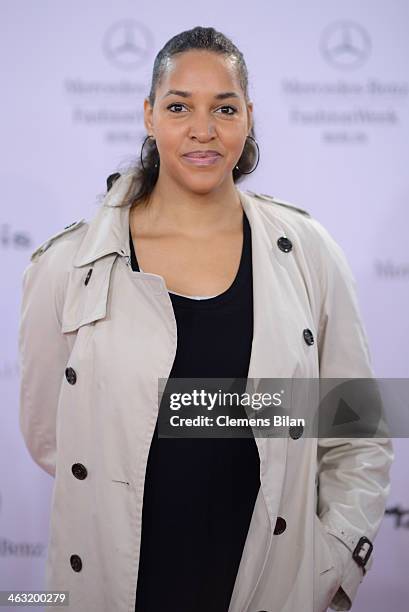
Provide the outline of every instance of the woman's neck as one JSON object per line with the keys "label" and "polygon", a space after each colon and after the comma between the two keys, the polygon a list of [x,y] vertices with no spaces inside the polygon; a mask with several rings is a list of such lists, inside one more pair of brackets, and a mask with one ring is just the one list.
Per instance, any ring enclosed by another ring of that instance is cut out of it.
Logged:
{"label": "woman's neck", "polygon": [[170,186],[166,180],[158,181],[151,195],[148,206],[142,205],[139,209],[134,211],[132,215],[138,216],[141,222],[145,221],[150,227],[154,226],[157,231],[164,229],[192,235],[227,230],[234,226],[241,217],[242,213],[242,207],[239,195],[234,183],[223,186],[219,189],[207,193],[189,192],[177,185]]}

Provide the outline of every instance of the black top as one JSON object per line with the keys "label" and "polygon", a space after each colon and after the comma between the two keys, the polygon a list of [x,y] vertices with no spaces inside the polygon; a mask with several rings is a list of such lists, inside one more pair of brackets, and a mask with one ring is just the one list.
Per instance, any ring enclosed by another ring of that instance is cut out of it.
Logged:
{"label": "black top", "polygon": [[[228,438],[159,438],[157,423],[149,452],[145,478],[142,520],[142,532],[135,612],[227,612],[260,483],[258,451],[254,437]],[[243,211],[243,248],[238,272],[231,286],[224,292],[214,297],[203,299],[185,297],[169,292],[176,318],[178,341],[176,355],[169,378],[247,378],[253,332],[253,305],[251,235],[249,222]],[[139,271],[130,231],[131,270]]]}

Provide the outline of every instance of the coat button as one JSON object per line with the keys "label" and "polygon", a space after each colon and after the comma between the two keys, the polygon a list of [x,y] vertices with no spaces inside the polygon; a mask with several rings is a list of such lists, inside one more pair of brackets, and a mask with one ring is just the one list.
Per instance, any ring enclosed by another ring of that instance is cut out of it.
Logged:
{"label": "coat button", "polygon": [[69,384],[73,385],[76,383],[77,377],[75,370],[71,367],[67,367],[65,371],[65,375],[67,380]]}
{"label": "coat button", "polygon": [[289,429],[289,433],[291,438],[295,440],[299,438],[303,435],[304,429],[303,425],[300,425],[296,426],[290,426]]}
{"label": "coat button", "polygon": [[274,533],[275,535],[279,535],[283,533],[285,531],[286,527],[286,523],[285,519],[279,516],[278,515],[276,522],[275,528],[274,529]]}
{"label": "coat button", "polygon": [[85,279],[84,284],[87,285],[89,281],[92,274],[93,269],[91,268],[90,268]]}
{"label": "coat button", "polygon": [[277,244],[281,251],[286,252],[286,253],[292,250],[292,244],[291,240],[284,236],[282,236],[277,240]]}
{"label": "coat button", "polygon": [[81,571],[82,567],[82,561],[80,557],[78,555],[74,554],[70,556],[70,563],[73,570],[77,572]]}
{"label": "coat button", "polygon": [[72,465],[72,472],[74,476],[78,479],[82,480],[86,478],[87,476],[87,470],[83,464],[79,463],[76,463]]}
{"label": "coat button", "polygon": [[305,341],[307,345],[313,345],[314,343],[314,338],[313,334],[311,330],[307,328],[303,330],[303,336]]}

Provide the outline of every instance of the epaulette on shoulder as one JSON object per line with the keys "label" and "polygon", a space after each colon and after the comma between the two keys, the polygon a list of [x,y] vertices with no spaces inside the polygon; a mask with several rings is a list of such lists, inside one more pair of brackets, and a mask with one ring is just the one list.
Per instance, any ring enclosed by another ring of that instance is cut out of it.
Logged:
{"label": "epaulette on shoulder", "polygon": [[293,205],[288,202],[281,200],[269,195],[247,191],[253,196],[263,200],[269,201],[275,204],[289,208],[294,210],[309,217],[311,216],[309,212],[301,208],[297,207]]}
{"label": "epaulette on shoulder", "polygon": [[62,230],[56,233],[50,237],[37,247],[32,253],[29,260],[34,261],[39,257],[59,238],[64,235],[77,229],[83,225],[87,220],[83,218],[78,221],[72,223],[67,226]]}

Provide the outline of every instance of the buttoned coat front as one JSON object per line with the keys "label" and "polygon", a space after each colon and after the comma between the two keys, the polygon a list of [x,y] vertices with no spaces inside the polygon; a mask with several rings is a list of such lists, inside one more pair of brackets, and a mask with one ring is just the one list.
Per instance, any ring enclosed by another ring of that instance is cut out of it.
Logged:
{"label": "buttoned coat front", "polygon": [[[163,278],[157,274],[133,271],[130,266],[129,206],[121,206],[133,176],[128,172],[116,179],[92,220],[80,219],[36,248],[24,273],[19,342],[21,377],[20,400],[20,426],[29,452],[38,465],[54,477],[45,589],[69,591],[69,609],[78,612],[134,612],[138,568],[145,469],[158,413],[158,379],[168,379],[176,352],[177,329],[171,301]],[[351,555],[362,535],[373,541],[380,526],[389,489],[389,469],[393,454],[390,438],[282,437],[256,437],[260,461],[260,489],[255,505],[228,612],[320,612],[330,606],[337,611],[349,609],[365,573]],[[248,377],[253,379],[364,378],[373,377],[366,337],[358,309],[355,282],[342,251],[322,225],[305,212],[266,196],[237,190],[252,231],[254,331]],[[280,237],[291,241],[292,248],[279,248]],[[367,571],[376,555],[376,547],[366,566]]]}

